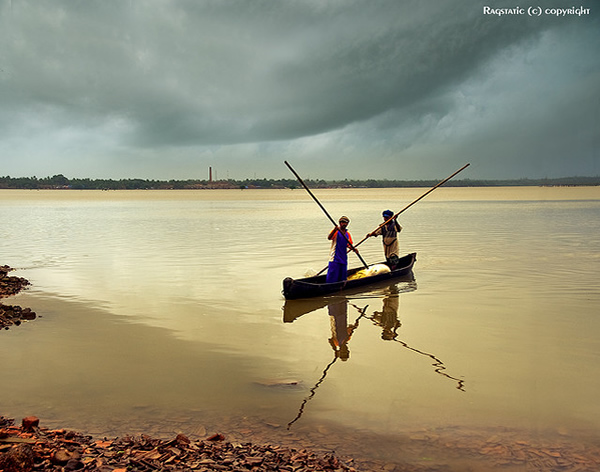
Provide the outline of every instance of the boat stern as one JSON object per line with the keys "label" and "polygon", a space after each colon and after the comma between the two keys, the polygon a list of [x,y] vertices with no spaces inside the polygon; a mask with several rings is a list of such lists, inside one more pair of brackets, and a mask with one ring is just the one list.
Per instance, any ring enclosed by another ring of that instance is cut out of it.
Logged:
{"label": "boat stern", "polygon": [[292,292],[292,288],[294,284],[294,279],[290,277],[286,277],[283,281],[283,288],[282,292],[285,298],[287,299],[291,296]]}

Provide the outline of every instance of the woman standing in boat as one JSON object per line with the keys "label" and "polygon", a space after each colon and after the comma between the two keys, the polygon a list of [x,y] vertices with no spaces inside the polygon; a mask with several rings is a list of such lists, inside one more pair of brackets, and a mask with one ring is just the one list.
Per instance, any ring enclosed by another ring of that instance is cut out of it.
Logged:
{"label": "woman standing in boat", "polygon": [[347,279],[347,249],[351,247],[358,255],[358,251],[353,246],[352,238],[347,229],[349,222],[348,217],[342,216],[339,220],[339,224],[328,234],[328,239],[332,241],[328,268],[326,280],[327,283],[342,281]]}

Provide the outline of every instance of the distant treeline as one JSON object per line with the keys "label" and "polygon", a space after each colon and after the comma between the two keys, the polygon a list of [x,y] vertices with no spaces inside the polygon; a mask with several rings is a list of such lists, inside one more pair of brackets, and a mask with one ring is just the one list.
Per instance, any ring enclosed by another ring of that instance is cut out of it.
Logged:
{"label": "distant treeline", "polygon": [[[168,180],[122,179],[118,180],[108,179],[70,179],[61,174],[43,178],[31,177],[23,177],[15,178],[8,176],[0,177],[0,188],[9,189],[82,189],[105,190],[152,189],[256,189],[260,188],[273,189],[288,188],[292,189],[300,187],[299,183],[292,179],[257,179],[235,180],[231,179],[214,181],[200,180]],[[485,180],[468,179],[448,181],[445,185],[456,187],[524,186],[600,186],[600,176],[594,177],[570,177],[547,179]],[[440,180],[379,180],[375,179],[361,180],[350,179],[330,181],[309,179],[305,181],[310,188],[373,188],[432,187],[437,184]]]}

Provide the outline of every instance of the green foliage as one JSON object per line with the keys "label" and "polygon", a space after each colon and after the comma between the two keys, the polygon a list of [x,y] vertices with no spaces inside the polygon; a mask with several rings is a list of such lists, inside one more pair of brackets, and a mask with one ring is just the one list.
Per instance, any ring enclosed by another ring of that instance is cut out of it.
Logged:
{"label": "green foliage", "polygon": [[[136,179],[122,179],[118,180],[108,179],[69,179],[61,174],[39,179],[35,177],[20,177],[0,176],[0,188],[9,189],[45,189],[110,190],[175,189],[198,189],[219,188],[242,189],[295,189],[301,187],[295,179],[247,179],[242,181],[228,180],[209,182],[205,180],[171,180],[167,181]],[[448,181],[444,186],[465,187],[515,186],[600,186],[600,176],[594,177],[570,177],[551,179],[485,180],[475,180],[469,179]],[[437,184],[440,180],[378,180],[374,179],[360,180],[350,180],[346,179],[339,181],[313,180],[309,179],[304,182],[310,188],[430,188]]]}

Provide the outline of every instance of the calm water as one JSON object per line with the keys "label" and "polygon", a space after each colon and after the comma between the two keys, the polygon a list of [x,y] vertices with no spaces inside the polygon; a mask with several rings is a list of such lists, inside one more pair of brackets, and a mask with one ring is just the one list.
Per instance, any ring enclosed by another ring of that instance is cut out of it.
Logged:
{"label": "calm water", "polygon": [[[15,418],[36,414],[44,425],[74,428],[102,437],[149,432],[167,437],[176,431],[199,437],[219,430],[235,441],[278,441],[287,445],[320,447],[389,463],[407,462],[427,466],[471,467],[486,461],[466,446],[461,454],[452,440],[473,444],[495,435],[506,443],[533,438],[579,445],[598,442],[600,426],[600,283],[600,188],[539,188],[465,189],[441,188],[402,214],[401,250],[418,254],[413,277],[366,291],[316,300],[286,303],[281,294],[281,280],[287,276],[300,277],[321,270],[327,263],[329,221],[304,191],[144,191],[140,192],[0,191],[0,264],[8,264],[34,285],[26,292],[2,302],[31,307],[40,318],[0,333],[0,414]],[[363,189],[315,191],[332,216],[349,215],[351,232],[357,241],[379,224],[382,209],[400,210],[427,189]],[[371,238],[359,247],[370,264],[382,260],[381,239]],[[334,357],[334,339],[350,335],[347,356]]]}

